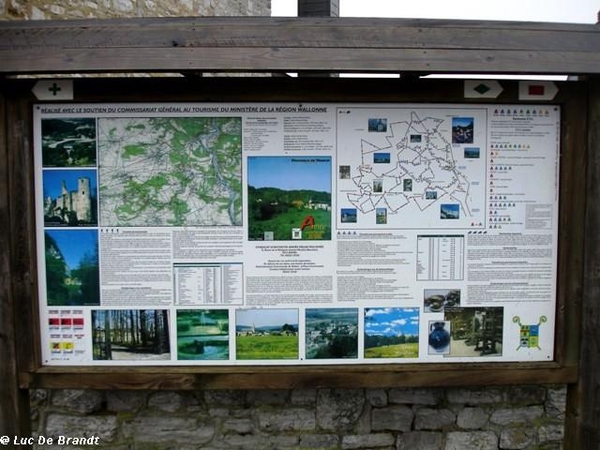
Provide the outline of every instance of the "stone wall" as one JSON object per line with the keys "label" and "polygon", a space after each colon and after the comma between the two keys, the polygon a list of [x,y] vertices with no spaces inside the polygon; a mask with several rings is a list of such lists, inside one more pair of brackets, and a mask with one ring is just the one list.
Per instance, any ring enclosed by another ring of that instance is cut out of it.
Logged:
{"label": "stone wall", "polygon": [[[32,425],[36,439],[38,435],[57,439],[61,436],[85,438],[98,437],[99,448],[116,450],[277,449],[373,449],[408,450],[496,450],[500,449],[557,450],[562,448],[566,393],[565,386],[513,386],[507,387],[432,389],[364,389],[185,391],[141,391],[39,390],[31,392]],[[67,449],[85,448],[74,445]]]}
{"label": "stone wall", "polygon": [[270,0],[48,0],[0,0],[0,19],[30,19],[34,20],[49,19],[99,18],[136,17],[185,16],[270,16]]}

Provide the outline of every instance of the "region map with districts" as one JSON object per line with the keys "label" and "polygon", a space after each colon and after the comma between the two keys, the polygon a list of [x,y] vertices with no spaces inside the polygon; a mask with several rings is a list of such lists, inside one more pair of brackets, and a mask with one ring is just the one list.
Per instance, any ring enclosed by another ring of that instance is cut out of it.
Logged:
{"label": "region map with districts", "polygon": [[100,226],[197,226],[242,225],[241,173],[242,129],[240,117],[172,117],[168,118],[98,118],[98,147]]}
{"label": "region map with districts", "polygon": [[456,110],[442,108],[429,110],[391,109],[371,109],[350,108],[338,115],[338,188],[339,225],[343,228],[485,228],[486,132],[486,109]]}

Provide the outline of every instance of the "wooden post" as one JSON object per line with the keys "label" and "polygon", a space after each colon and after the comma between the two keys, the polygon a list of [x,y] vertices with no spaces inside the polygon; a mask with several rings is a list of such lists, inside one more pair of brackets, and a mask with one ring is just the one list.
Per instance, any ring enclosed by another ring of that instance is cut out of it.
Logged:
{"label": "wooden post", "polygon": [[339,0],[298,0],[298,17],[339,17]]}
{"label": "wooden post", "polygon": [[585,229],[585,253],[584,257],[580,356],[578,384],[569,386],[566,423],[565,442],[569,448],[581,450],[597,450],[600,446],[600,330],[600,175],[600,76],[592,76],[589,81],[587,178],[586,195],[587,199]]}
{"label": "wooden post", "polygon": [[[339,17],[339,0],[298,0],[298,17]],[[298,73],[298,77],[334,77],[338,75],[330,72],[312,71],[303,71]]]}
{"label": "wooden post", "polygon": [[[6,99],[3,87],[3,81],[0,77],[0,436],[29,436],[29,420],[28,391],[19,389],[18,379],[16,319],[12,280],[13,276],[11,256],[10,209],[10,191],[8,133],[8,120]],[[27,326],[35,326],[34,323]]]}

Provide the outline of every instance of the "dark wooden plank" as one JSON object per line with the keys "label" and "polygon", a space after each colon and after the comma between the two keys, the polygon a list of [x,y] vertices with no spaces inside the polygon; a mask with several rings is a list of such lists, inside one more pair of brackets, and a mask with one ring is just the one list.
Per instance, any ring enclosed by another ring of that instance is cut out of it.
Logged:
{"label": "dark wooden plank", "polygon": [[578,383],[569,388],[566,429],[566,442],[570,443],[570,448],[585,450],[597,450],[600,446],[600,323],[600,233],[600,203],[598,199],[600,195],[600,77],[595,77],[590,81],[588,135],[587,198],[585,236],[585,259],[583,273],[583,281],[584,285],[582,303],[580,370]]}
{"label": "dark wooden plank", "polygon": [[168,19],[93,20],[21,23],[7,22],[0,23],[0,71],[7,73],[36,73],[110,71],[167,71],[180,70],[211,71],[297,71],[301,70],[406,72],[411,71],[443,72],[462,71],[475,72],[600,73],[600,27],[594,25],[546,24],[398,19],[308,18],[285,19],[277,18],[232,18]]}
{"label": "dark wooden plank", "polygon": [[[11,205],[11,199],[9,187],[9,150],[7,132],[7,123],[10,117],[7,112],[3,80],[0,79],[0,381],[0,436],[12,436],[16,435],[25,436],[29,435],[29,421],[28,392],[19,389],[18,380],[17,350],[18,346],[19,333],[16,327],[17,323],[16,304],[13,292],[12,277],[14,273],[11,261],[11,235],[10,231]],[[25,325],[30,329],[32,324]]]}
{"label": "dark wooden plank", "polygon": [[320,369],[305,368],[301,370],[290,368],[236,368],[227,372],[214,370],[210,373],[197,373],[173,370],[154,373],[143,369],[133,370],[107,371],[97,368],[74,372],[69,370],[64,372],[42,370],[32,374],[24,374],[22,378],[23,387],[40,387],[54,389],[72,388],[83,389],[172,389],[177,390],[200,389],[273,389],[336,388],[383,388],[400,387],[471,386],[569,383],[576,379],[576,368],[558,368],[541,370],[535,368],[517,369],[513,368],[505,371],[496,371],[485,368],[462,370],[457,370],[450,368],[431,367],[427,370],[411,367],[404,370],[382,370],[380,365],[377,370],[365,370],[364,368],[335,366]]}
{"label": "dark wooden plank", "polygon": [[561,154],[559,232],[559,256],[557,270],[557,298],[555,340],[555,360],[562,364],[577,366],[579,358],[579,344],[581,333],[580,329],[582,280],[581,271],[583,267],[585,210],[586,198],[585,188],[586,184],[585,177],[581,176],[586,170],[586,134],[587,88],[584,82],[574,85],[574,90],[567,95],[568,101],[559,95],[556,101],[562,103]]}

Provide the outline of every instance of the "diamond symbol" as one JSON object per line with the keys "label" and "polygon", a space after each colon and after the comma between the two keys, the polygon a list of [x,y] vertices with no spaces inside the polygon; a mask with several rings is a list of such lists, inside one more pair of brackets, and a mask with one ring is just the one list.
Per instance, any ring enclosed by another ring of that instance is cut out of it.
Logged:
{"label": "diamond symbol", "polygon": [[475,91],[482,95],[491,90],[491,88],[486,85],[482,83],[481,83],[474,88]]}

